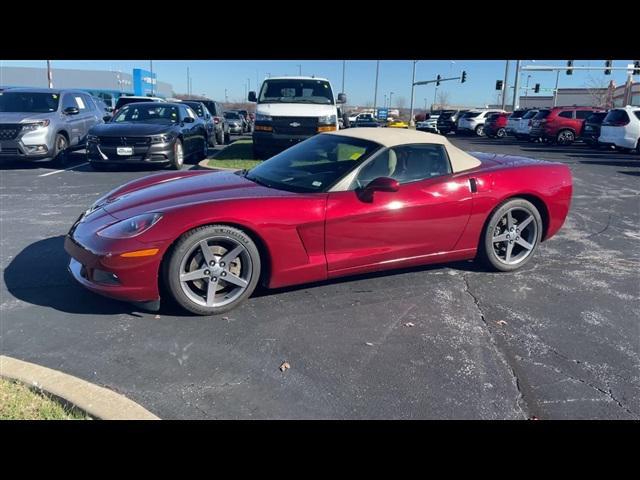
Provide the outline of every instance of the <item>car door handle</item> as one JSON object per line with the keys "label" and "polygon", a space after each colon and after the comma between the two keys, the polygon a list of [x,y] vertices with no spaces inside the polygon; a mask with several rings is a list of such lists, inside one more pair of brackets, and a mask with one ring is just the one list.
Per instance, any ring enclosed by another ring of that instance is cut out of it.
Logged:
{"label": "car door handle", "polygon": [[471,193],[477,193],[477,180],[474,178],[469,178],[469,188]]}

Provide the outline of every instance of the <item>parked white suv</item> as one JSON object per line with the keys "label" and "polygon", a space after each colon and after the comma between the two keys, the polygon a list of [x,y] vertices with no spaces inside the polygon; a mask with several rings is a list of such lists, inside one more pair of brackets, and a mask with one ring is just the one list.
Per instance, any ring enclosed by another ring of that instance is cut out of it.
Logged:
{"label": "parked white suv", "polygon": [[640,106],[627,106],[623,108],[611,109],[602,122],[600,135],[598,139],[598,144],[614,146],[619,149],[625,151],[630,151],[636,148],[636,153],[640,154]]}
{"label": "parked white suv", "polygon": [[515,126],[514,136],[520,140],[525,139],[529,139],[532,125],[532,120],[538,112],[539,110],[534,109],[532,110],[528,110],[523,116],[519,118],[517,123]]}
{"label": "parked white suv", "polygon": [[478,110],[472,110],[464,114],[458,123],[458,132],[463,133],[468,133],[473,132],[479,136],[483,136],[484,132],[484,125],[489,115],[499,113],[505,113],[504,110],[491,109],[485,110],[476,109]]}

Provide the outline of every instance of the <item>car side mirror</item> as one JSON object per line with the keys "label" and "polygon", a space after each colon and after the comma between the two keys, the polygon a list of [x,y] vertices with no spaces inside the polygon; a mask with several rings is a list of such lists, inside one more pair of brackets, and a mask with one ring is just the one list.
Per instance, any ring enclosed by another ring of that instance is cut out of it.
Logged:
{"label": "car side mirror", "polygon": [[347,99],[346,94],[342,93],[339,93],[337,103],[346,103],[347,101]]}
{"label": "car side mirror", "polygon": [[194,123],[195,119],[191,117],[185,117],[183,120],[184,123]]}
{"label": "car side mirror", "polygon": [[114,108],[112,107],[107,106],[105,109],[106,112],[112,113],[114,112]]}
{"label": "car side mirror", "polygon": [[79,108],[77,107],[68,107],[63,110],[63,112],[64,114],[69,115],[76,115],[80,113]]}
{"label": "car side mirror", "polygon": [[250,91],[248,95],[248,101],[251,102],[257,102],[256,92],[254,91]]}
{"label": "car side mirror", "polygon": [[400,187],[398,180],[388,177],[378,177],[369,183],[361,190],[360,197],[365,201],[369,202],[373,200],[373,196],[375,191],[388,192],[397,192]]}
{"label": "car side mirror", "polygon": [[110,115],[107,115],[103,116],[103,121],[105,122],[109,122],[111,120],[112,116]]}

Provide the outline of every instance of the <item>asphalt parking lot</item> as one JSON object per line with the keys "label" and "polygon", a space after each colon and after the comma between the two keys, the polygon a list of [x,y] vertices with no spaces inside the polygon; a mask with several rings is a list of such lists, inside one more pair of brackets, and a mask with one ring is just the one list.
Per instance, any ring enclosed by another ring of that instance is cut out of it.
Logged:
{"label": "asphalt parking lot", "polygon": [[[152,173],[148,168],[94,172],[77,153],[65,171],[45,165],[0,164],[0,261],[3,271],[0,293],[1,353],[57,369],[122,393],[164,419],[328,418],[333,419],[584,419],[640,419],[640,156],[576,146],[563,147],[479,138],[449,138],[465,150],[515,154],[568,163],[574,175],[574,196],[570,214],[560,234],[542,244],[533,261],[516,273],[488,273],[471,261],[357,277],[273,291],[261,291],[242,306],[221,317],[195,317],[166,307],[157,314],[139,311],[129,305],[97,296],[76,285],[66,270],[68,258],[63,248],[63,237],[77,216],[103,193],[127,181]],[[291,368],[283,372],[278,368],[286,360]]]}

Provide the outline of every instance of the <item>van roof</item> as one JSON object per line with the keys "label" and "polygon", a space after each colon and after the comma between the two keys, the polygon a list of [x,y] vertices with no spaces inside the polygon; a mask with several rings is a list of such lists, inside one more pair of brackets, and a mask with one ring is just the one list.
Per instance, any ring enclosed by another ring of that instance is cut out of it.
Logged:
{"label": "van roof", "polygon": [[264,81],[273,80],[316,80],[329,82],[329,80],[325,78],[320,77],[302,76],[279,76],[277,77],[271,77],[264,80]]}

